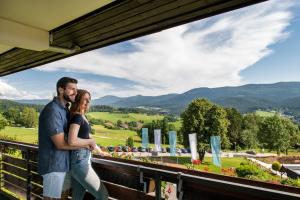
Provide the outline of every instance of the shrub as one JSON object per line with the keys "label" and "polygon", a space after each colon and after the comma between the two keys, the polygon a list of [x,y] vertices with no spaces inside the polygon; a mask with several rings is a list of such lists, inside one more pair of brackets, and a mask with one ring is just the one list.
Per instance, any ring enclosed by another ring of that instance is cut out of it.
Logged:
{"label": "shrub", "polygon": [[281,169],[281,165],[278,161],[274,161],[272,164],[272,169],[276,171],[279,171]]}
{"label": "shrub", "polygon": [[296,179],[293,179],[289,178],[288,179],[284,179],[280,182],[282,183],[280,184],[293,186],[300,187],[300,178]]}
{"label": "shrub", "polygon": [[238,168],[236,168],[236,175],[237,173],[238,177],[241,177],[253,180],[265,181],[269,181],[274,179],[274,177],[267,172],[263,170],[255,165],[248,162],[242,162]]}
{"label": "shrub", "polygon": [[256,166],[247,164],[244,164],[240,165],[240,166],[236,168],[236,172],[239,177],[255,176],[259,175],[260,171],[259,170]]}
{"label": "shrub", "polygon": [[91,128],[91,134],[94,135],[95,135],[95,129],[93,128]]}
{"label": "shrub", "polygon": [[246,151],[247,154],[256,155],[256,152],[252,150],[250,150]]}
{"label": "shrub", "polygon": [[126,145],[132,148],[134,144],[134,141],[132,137],[130,137],[132,136],[128,137],[126,141]]}

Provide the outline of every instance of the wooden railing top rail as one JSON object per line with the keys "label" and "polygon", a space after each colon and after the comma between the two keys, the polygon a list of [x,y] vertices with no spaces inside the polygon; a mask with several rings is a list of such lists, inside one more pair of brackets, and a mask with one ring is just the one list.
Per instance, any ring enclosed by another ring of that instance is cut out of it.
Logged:
{"label": "wooden railing top rail", "polygon": [[[93,157],[93,165],[96,170],[107,169],[117,173],[124,173],[131,176],[154,179],[153,180],[160,185],[160,181],[166,181],[176,183],[178,187],[177,186],[178,193],[183,192],[193,192],[190,190],[200,190],[208,192],[215,192],[220,193],[220,195],[224,194],[224,196],[231,196],[244,199],[243,197],[248,196],[257,199],[291,200],[296,199],[300,199],[300,189],[298,188],[266,183],[262,183],[258,181],[252,181],[239,178],[207,173],[198,173],[194,171],[172,167],[152,164],[135,161],[111,158],[97,158]],[[38,146],[30,144],[0,140],[0,145],[25,151],[31,150],[32,151],[38,153]],[[161,191],[156,188],[158,190],[156,194],[160,194]],[[182,188],[183,184],[185,187]]]}

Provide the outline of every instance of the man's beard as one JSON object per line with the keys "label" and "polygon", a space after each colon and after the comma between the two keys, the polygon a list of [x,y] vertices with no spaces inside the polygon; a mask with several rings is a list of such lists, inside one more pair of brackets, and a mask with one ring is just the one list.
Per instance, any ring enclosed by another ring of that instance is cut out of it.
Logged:
{"label": "man's beard", "polygon": [[69,102],[73,102],[70,98],[70,97],[65,94],[63,94],[63,97],[65,101]]}

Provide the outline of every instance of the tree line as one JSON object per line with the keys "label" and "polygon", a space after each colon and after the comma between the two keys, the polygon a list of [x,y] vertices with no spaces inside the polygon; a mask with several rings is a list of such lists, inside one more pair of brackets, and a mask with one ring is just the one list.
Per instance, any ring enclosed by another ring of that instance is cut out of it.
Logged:
{"label": "tree line", "polygon": [[33,128],[37,126],[38,122],[38,113],[36,109],[37,108],[26,106],[22,107],[11,107],[9,108],[5,111],[1,113],[0,114],[0,129],[6,128],[4,127],[8,125],[11,126],[22,126],[28,128]]}
{"label": "tree line", "polygon": [[243,115],[233,108],[224,108],[205,99],[194,99],[188,106],[181,115],[182,121],[182,126],[180,132],[183,138],[183,145],[188,146],[188,134],[193,133],[197,133],[197,138],[198,142],[197,147],[199,152],[205,150],[209,147],[210,136],[220,136],[221,140],[221,147],[224,149],[246,149],[259,148],[272,150],[276,150],[278,153],[283,152],[287,153],[289,149],[299,147],[300,141],[300,136],[299,125],[287,118],[276,114],[270,117],[262,117],[252,113]]}
{"label": "tree line", "polygon": [[[254,113],[242,114],[234,108],[225,108],[221,106],[204,99],[199,98],[192,101],[180,115],[182,124],[180,129],[176,130],[173,124],[170,124],[168,118],[154,121],[143,125],[143,128],[148,128],[149,136],[149,142],[154,144],[154,129],[161,129],[162,141],[163,144],[168,143],[168,132],[172,130],[177,131],[177,142],[189,148],[189,139],[188,135],[191,133],[197,133],[197,148],[201,158],[205,155],[205,151],[209,149],[210,136],[221,136],[221,149],[229,149],[238,151],[242,149],[253,149],[258,148],[278,151],[276,153],[285,152],[287,155],[289,148],[300,148],[300,136],[299,125],[294,122],[290,119],[280,116],[278,113],[271,117],[262,117]],[[141,138],[141,129],[138,132]]]}

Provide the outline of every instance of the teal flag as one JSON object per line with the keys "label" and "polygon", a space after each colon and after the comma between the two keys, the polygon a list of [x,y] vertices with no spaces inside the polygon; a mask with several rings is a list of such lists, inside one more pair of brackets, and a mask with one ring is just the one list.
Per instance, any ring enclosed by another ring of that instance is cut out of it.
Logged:
{"label": "teal flag", "polygon": [[221,167],[221,151],[220,146],[221,148],[220,143],[220,136],[211,136],[210,139],[212,155],[213,163],[215,165]]}
{"label": "teal flag", "polygon": [[148,146],[149,141],[148,136],[148,128],[142,128],[142,146],[143,148],[147,148]]}
{"label": "teal flag", "polygon": [[169,140],[170,150],[170,154],[171,156],[175,156],[176,154],[176,131],[169,131]]}

